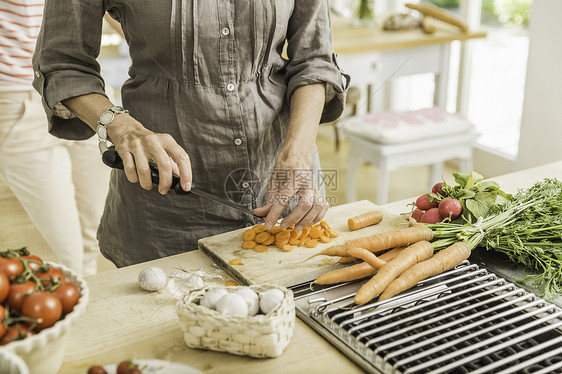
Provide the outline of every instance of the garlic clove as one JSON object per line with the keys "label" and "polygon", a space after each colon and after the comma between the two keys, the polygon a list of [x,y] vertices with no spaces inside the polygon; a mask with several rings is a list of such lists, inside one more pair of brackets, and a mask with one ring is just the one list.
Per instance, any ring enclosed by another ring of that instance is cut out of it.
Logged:
{"label": "garlic clove", "polygon": [[216,309],[216,305],[218,301],[219,300],[225,295],[229,292],[224,288],[216,288],[208,291],[201,297],[200,301],[200,305],[204,306],[211,309]]}
{"label": "garlic clove", "polygon": [[265,291],[260,294],[260,309],[263,314],[267,314],[272,311],[278,308],[284,298],[284,292],[278,289],[271,289],[266,291]]}
{"label": "garlic clove", "polygon": [[255,291],[248,287],[244,287],[237,290],[234,294],[240,295],[244,299],[248,306],[248,316],[252,316],[256,315],[259,311],[259,296]]}
{"label": "garlic clove", "polygon": [[245,300],[241,296],[234,293],[226,293],[217,303],[216,310],[222,314],[241,317],[248,317],[248,306]]}
{"label": "garlic clove", "polygon": [[138,282],[141,288],[148,291],[157,291],[161,290],[165,288],[168,282],[168,278],[165,272],[161,268],[157,267],[147,267],[140,272],[138,276]]}

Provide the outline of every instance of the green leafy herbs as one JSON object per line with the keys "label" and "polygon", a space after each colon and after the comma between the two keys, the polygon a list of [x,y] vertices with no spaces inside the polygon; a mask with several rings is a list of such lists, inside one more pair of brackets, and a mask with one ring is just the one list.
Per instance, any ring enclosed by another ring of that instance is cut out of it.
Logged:
{"label": "green leafy herbs", "polygon": [[434,237],[438,239],[433,244],[436,249],[441,249],[459,240],[463,240],[473,249],[479,247],[505,254],[512,262],[524,265],[535,270],[536,274],[527,277],[521,281],[531,281],[533,285],[541,290],[541,296],[547,299],[551,299],[562,293],[562,182],[556,179],[545,179],[536,183],[531,188],[521,189],[508,201],[503,204],[496,205],[489,215],[472,223],[459,224],[455,223],[442,223],[429,225],[434,231]]}
{"label": "green leafy herbs", "polygon": [[452,186],[444,183],[442,189],[446,196],[442,197],[432,193],[429,197],[430,200],[439,200],[443,198],[454,198],[460,201],[463,207],[463,214],[455,221],[458,223],[468,222],[470,223],[475,222],[480,217],[484,218],[511,200],[512,196],[502,191],[497,183],[493,181],[484,181],[484,177],[478,173],[473,171],[469,174],[459,173],[453,173],[453,175],[456,185]]}

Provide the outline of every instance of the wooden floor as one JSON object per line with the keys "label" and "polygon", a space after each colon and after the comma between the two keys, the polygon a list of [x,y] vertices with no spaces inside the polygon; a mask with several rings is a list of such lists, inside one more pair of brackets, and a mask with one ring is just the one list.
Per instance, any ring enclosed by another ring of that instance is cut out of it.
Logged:
{"label": "wooden floor", "polygon": [[[10,189],[0,176],[0,250],[15,248],[26,247],[46,260],[58,261],[53,252],[42,253],[36,248],[47,247],[42,236]],[[332,206],[346,203],[345,196],[345,182],[346,174],[348,143],[344,140],[341,145],[340,149],[336,152],[332,126],[322,126],[319,131],[317,146],[323,169],[335,176],[335,180],[326,181],[326,193]],[[425,192],[428,184],[429,172],[429,167],[406,167],[391,173],[389,202],[395,201],[417,196]],[[376,168],[368,164],[363,164],[360,168],[357,194],[358,200],[368,200],[375,201],[376,196],[378,173]],[[114,265],[100,255],[98,271],[114,269]],[[450,165],[445,167],[445,175],[449,175],[453,170]],[[404,212],[408,211],[408,207],[404,206]]]}

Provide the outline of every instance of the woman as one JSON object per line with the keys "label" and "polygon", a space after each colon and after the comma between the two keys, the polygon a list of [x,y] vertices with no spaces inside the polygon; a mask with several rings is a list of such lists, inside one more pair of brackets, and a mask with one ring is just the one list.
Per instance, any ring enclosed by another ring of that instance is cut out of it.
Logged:
{"label": "woman", "polygon": [[[342,112],[346,79],[338,69],[332,51],[328,0],[211,1],[59,0],[48,2],[34,60],[35,87],[42,95],[53,135],[73,139],[85,139],[93,135],[103,114],[103,129],[123,160],[125,172],[112,172],[109,195],[98,233],[102,253],[119,267],[194,249],[199,238],[257,223],[256,218],[189,194],[168,193],[173,175],[179,176],[182,188],[188,192],[192,182],[207,192],[225,197],[228,182],[234,180],[242,192],[256,186],[255,199],[242,201],[259,216],[263,216],[268,227],[274,225],[296,194],[298,202],[282,222],[283,227],[295,224],[297,229],[321,220],[327,209],[318,184],[300,183],[303,170],[319,170],[319,164],[314,143],[319,122],[335,120]],[[123,107],[107,112],[113,105],[106,97],[96,58],[100,48],[101,20],[106,10],[122,24],[132,60],[128,81],[122,87]],[[149,165],[152,161],[161,173],[157,192],[152,190]],[[281,58],[286,39],[289,62]]]}

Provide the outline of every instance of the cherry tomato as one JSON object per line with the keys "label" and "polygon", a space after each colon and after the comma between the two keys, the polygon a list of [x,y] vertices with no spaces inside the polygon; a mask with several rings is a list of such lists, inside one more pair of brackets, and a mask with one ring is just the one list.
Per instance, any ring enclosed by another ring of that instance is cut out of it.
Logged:
{"label": "cherry tomato", "polygon": [[54,325],[60,318],[62,314],[62,305],[60,299],[55,295],[49,292],[41,291],[32,294],[23,301],[21,310],[23,315],[32,318],[41,319],[41,322],[37,324],[37,329],[40,330]]}
{"label": "cherry tomato", "polygon": [[49,269],[46,271],[36,271],[35,274],[41,281],[41,282],[44,287],[48,287],[59,280],[64,282],[65,278],[61,270],[53,266],[49,266]]}
{"label": "cherry tomato", "polygon": [[77,304],[80,297],[80,292],[77,286],[72,283],[67,281],[63,281],[55,290],[55,292],[61,301],[63,313],[67,314],[71,312],[76,304]]}
{"label": "cherry tomato", "polygon": [[9,293],[6,302],[10,309],[10,310],[14,311],[21,312],[21,307],[24,300],[36,290],[36,283],[31,280],[21,283],[12,283],[9,288]]}
{"label": "cherry tomato", "polygon": [[88,369],[87,374],[108,374],[107,372],[102,366],[98,365],[94,365]]}
{"label": "cherry tomato", "polygon": [[24,272],[24,267],[21,261],[17,257],[7,258],[0,256],[0,271],[2,271],[11,279],[16,277],[20,275]]}
{"label": "cherry tomato", "polygon": [[0,345],[4,345],[16,340],[21,340],[29,336],[33,335],[32,331],[27,328],[29,327],[22,323],[16,323],[9,326],[5,334],[0,339]]}
{"label": "cherry tomato", "polygon": [[43,264],[43,260],[38,256],[32,254],[28,254],[30,255],[21,256],[21,259],[29,261],[27,263],[27,264],[29,268],[33,271],[35,271],[40,268],[41,264]]}
{"label": "cherry tomato", "polygon": [[1,303],[5,300],[8,295],[10,287],[10,281],[8,277],[4,272],[0,271],[0,303]]}
{"label": "cherry tomato", "polygon": [[3,320],[5,316],[5,310],[4,306],[0,305],[0,338],[6,333],[7,329],[3,322]]}

